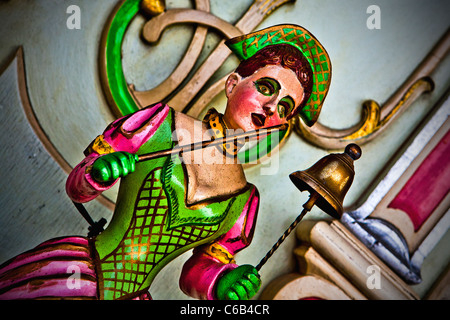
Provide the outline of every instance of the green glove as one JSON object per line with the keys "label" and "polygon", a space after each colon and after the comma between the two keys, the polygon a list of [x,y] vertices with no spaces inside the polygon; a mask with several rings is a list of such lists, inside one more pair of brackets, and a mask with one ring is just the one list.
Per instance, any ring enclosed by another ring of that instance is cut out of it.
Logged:
{"label": "green glove", "polygon": [[135,164],[138,160],[138,155],[125,152],[112,152],[114,153],[107,154],[100,157],[93,163],[92,168],[91,175],[95,181],[102,183],[110,182],[115,181],[118,177],[123,177],[135,171]]}
{"label": "green glove", "polygon": [[218,299],[223,300],[248,300],[252,298],[258,291],[260,289],[261,283],[260,277],[257,270],[253,266],[249,265],[242,265],[231,271],[225,274],[218,282],[216,292]]}

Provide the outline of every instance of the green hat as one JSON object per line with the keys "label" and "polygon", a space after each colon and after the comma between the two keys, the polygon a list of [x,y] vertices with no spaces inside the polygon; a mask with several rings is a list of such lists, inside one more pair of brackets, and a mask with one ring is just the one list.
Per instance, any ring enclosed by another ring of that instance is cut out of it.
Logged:
{"label": "green hat", "polygon": [[237,55],[240,60],[246,60],[251,57],[260,50],[270,45],[283,44],[290,44],[299,50],[309,62],[313,73],[313,86],[311,95],[308,101],[299,112],[301,116],[308,126],[312,126],[317,120],[324,100],[328,92],[331,79],[331,61],[326,51],[320,43],[308,30],[296,25],[277,25],[245,35],[239,36],[226,41],[227,46]]}

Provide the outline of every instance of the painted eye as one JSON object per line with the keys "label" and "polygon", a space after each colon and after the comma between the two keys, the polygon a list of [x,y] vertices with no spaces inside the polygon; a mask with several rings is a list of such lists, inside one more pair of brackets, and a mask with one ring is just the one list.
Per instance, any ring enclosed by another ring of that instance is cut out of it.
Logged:
{"label": "painted eye", "polygon": [[278,104],[278,113],[280,118],[283,118],[290,114],[293,111],[295,104],[292,98],[288,96],[281,99]]}
{"label": "painted eye", "polygon": [[266,96],[271,96],[277,92],[278,92],[280,87],[277,81],[273,79],[269,78],[262,78],[255,81],[255,86],[258,92]]}
{"label": "painted eye", "polygon": [[284,105],[280,103],[278,105],[278,113],[280,118],[284,118],[286,114],[286,109]]}
{"label": "painted eye", "polygon": [[264,84],[257,84],[257,88],[259,92],[265,95],[272,95],[273,93],[273,89],[268,86]]}

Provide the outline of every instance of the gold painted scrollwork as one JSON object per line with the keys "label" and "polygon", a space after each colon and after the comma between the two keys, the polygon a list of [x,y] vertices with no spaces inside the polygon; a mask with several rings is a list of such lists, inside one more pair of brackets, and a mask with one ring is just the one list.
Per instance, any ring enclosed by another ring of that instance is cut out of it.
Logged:
{"label": "gold painted scrollwork", "polygon": [[142,0],[141,6],[144,11],[145,12],[151,16],[155,16],[159,15],[165,11],[166,7],[165,0]]}
{"label": "gold painted scrollwork", "polygon": [[[152,89],[145,91],[136,91],[133,84],[128,84],[128,90],[138,109],[153,103],[163,101],[176,110],[198,118],[214,98],[223,91],[226,76],[219,79],[207,89],[205,86],[231,53],[224,43],[225,39],[253,31],[262,20],[277,8],[294,0],[254,0],[251,6],[238,21],[233,25],[211,14],[209,0],[195,0],[195,9],[170,9],[154,16],[145,24],[142,34],[144,40],[150,43],[157,42],[165,28],[173,24],[188,23],[193,23],[197,25],[192,41],[184,56],[172,74],[159,85]],[[341,129],[333,129],[319,122],[308,128],[298,117],[293,120],[293,131],[307,141],[321,148],[328,149],[342,149],[348,144],[353,142],[361,145],[372,140],[380,134],[403,112],[423,94],[433,90],[434,86],[431,74],[447,54],[450,47],[450,34],[448,30],[423,61],[397,90],[383,105],[373,100],[369,100],[363,103],[361,121],[349,128]],[[209,27],[219,31],[224,38],[197,69],[193,70],[204,44]],[[108,88],[108,81],[105,72],[101,72],[104,87]],[[108,99],[111,103],[113,108],[119,102]],[[111,96],[110,89],[106,89],[107,96]],[[109,31],[107,24],[105,32]],[[104,65],[103,59],[99,64]],[[103,57],[104,45],[101,56]]]}
{"label": "gold painted scrollwork", "polygon": [[308,127],[298,119],[296,119],[295,126],[295,132],[311,143],[325,149],[341,149],[350,143],[357,143],[361,145],[370,141],[384,131],[392,122],[424,93],[433,91],[434,85],[431,74],[447,54],[450,48],[450,33],[448,30],[444,35],[421,63],[403,84],[389,99],[382,107],[375,100],[369,100],[364,102],[362,120],[356,125],[346,129],[331,129],[318,122],[312,127]]}

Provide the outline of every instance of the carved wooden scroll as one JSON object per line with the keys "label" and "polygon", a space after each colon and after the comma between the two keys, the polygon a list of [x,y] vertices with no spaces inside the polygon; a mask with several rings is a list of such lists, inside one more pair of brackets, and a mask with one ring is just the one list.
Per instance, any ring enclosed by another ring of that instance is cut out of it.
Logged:
{"label": "carved wooden scroll", "polygon": [[[128,26],[137,14],[141,13],[141,0],[121,0],[110,16],[103,33],[100,49],[100,73],[102,85],[109,105],[116,117],[134,112],[153,103],[162,102],[167,103],[175,110],[186,113],[193,117],[198,118],[203,110],[208,107],[211,100],[224,89],[225,78],[220,79],[198,97],[201,90],[205,90],[205,85],[230,55],[231,51],[225,44],[225,40],[254,30],[261,21],[278,7],[296,0],[255,0],[239,21],[233,25],[209,13],[209,0],[195,0],[195,9],[172,9],[151,18],[143,27],[142,38],[151,43],[157,42],[165,28],[173,24],[188,23],[194,23],[198,25],[191,43],[186,53],[173,73],[159,85],[151,90],[143,91],[137,91],[133,84],[127,83],[122,66],[122,43]],[[208,27],[212,27],[225,37],[195,71],[192,70],[202,50]],[[272,143],[260,142],[271,146],[249,164],[241,159],[253,159],[252,153],[255,153],[255,148],[240,153],[240,160],[246,163],[246,166],[261,163],[267,155],[280,148],[292,131],[291,126],[288,130],[282,133],[277,142]],[[188,74],[193,72],[192,76],[187,80]]]}
{"label": "carved wooden scroll", "polygon": [[[143,38],[150,43],[156,42],[166,27],[174,24],[195,23],[197,26],[190,45],[178,66],[171,75],[155,88],[145,91],[136,91],[133,85],[126,82],[121,65],[121,45],[127,26],[138,13],[140,0],[122,0],[118,4],[105,27],[100,54],[101,79],[108,101],[116,116],[131,113],[150,104],[162,101],[167,103],[176,110],[184,112],[194,117],[199,117],[210,101],[222,91],[226,77],[223,77],[206,89],[205,85],[228,57],[231,53],[224,43],[225,39],[253,31],[260,22],[274,10],[293,0],[256,0],[238,22],[233,25],[211,14],[208,0],[195,0],[195,9],[172,9],[150,19],[143,28]],[[450,47],[450,33],[448,30],[428,55],[410,76],[382,106],[375,101],[369,100],[363,104],[363,116],[359,123],[347,129],[333,129],[317,122],[311,129],[296,118],[294,126],[297,133],[311,143],[325,149],[341,149],[353,142],[361,145],[372,140],[382,132],[405,110],[424,93],[433,91],[433,82],[430,76],[446,55]],[[189,79],[187,78],[199,56],[203,47],[208,28],[213,28],[225,37]]]}
{"label": "carved wooden scroll", "polygon": [[316,123],[312,128],[308,127],[300,121],[297,122],[296,131],[298,134],[313,144],[326,149],[341,149],[350,143],[356,143],[361,145],[370,141],[376,137],[416,100],[424,93],[432,91],[434,86],[431,75],[435,69],[446,56],[450,48],[450,31],[447,31],[416,69],[387,101],[382,107],[375,100],[368,100],[363,105],[363,113],[362,120],[357,124],[350,128],[338,130],[330,128],[320,123]]}
{"label": "carved wooden scroll", "polygon": [[[192,69],[202,50],[208,30],[208,28],[199,24],[196,28],[190,44],[184,56],[176,68],[169,77],[154,88],[146,91],[138,91],[134,90],[134,86],[130,84],[130,90],[138,102],[142,106],[146,106],[156,102],[162,101],[174,91],[188,75]],[[172,22],[177,21],[172,9],[150,20],[144,27],[143,34],[143,38],[151,44],[158,41],[164,29]],[[206,14],[210,11],[210,7],[209,0],[196,0],[195,5],[196,9]]]}
{"label": "carved wooden scroll", "polygon": [[[133,19],[140,11],[140,0],[121,0],[110,16],[103,33],[100,51],[100,73],[104,91],[110,106],[117,117],[133,112],[152,103],[164,101],[176,110],[187,112],[191,103],[210,78],[219,68],[231,53],[224,43],[227,38],[250,32],[266,17],[277,8],[294,0],[255,0],[239,21],[234,26],[209,13],[209,0],[195,0],[196,10],[188,9],[178,9],[168,10],[160,15],[149,20],[144,27],[143,36],[147,41],[153,42],[158,39],[164,28],[172,24],[187,23],[194,23],[199,25],[196,30],[192,41],[185,55],[173,73],[159,85],[151,90],[140,92],[135,90],[133,85],[126,82],[121,63],[121,46],[127,28]],[[212,27],[222,33],[225,37],[181,89],[180,86],[192,69],[202,49],[208,27]]]}
{"label": "carved wooden scroll", "polygon": [[[351,299],[361,299],[366,298],[372,300],[415,300],[419,298],[417,294],[397,275],[387,266],[342,224],[336,220],[330,221],[319,221],[307,220],[300,223],[296,232],[302,247],[296,250],[295,255],[304,255],[299,261],[301,271],[306,271],[324,277],[329,281],[340,287]],[[369,278],[376,268],[378,283]],[[311,252],[304,248],[313,248]]]}
{"label": "carved wooden scroll", "polygon": [[[222,40],[215,49],[195,73],[187,85],[174,96],[169,102],[175,109],[187,112],[189,108],[185,105],[194,99],[196,94],[200,91],[206,82],[218,69],[228,57],[231,53],[227,46],[225,44],[225,40]],[[235,26],[244,33],[249,33],[268,15],[280,6],[291,1],[292,0],[255,0],[251,6],[241,19],[237,22]]]}
{"label": "carved wooden scroll", "polygon": [[263,292],[260,297],[261,300],[350,300],[350,298],[346,295],[344,291],[332,283],[321,277],[316,275],[302,275],[295,273],[282,275],[270,283]]}
{"label": "carved wooden scroll", "polygon": [[[296,231],[297,237],[300,241],[300,246],[295,249],[294,253],[298,261],[298,272],[286,274],[272,280],[263,291],[260,297],[262,299],[282,299],[286,300],[313,299],[324,299],[341,300],[345,299],[360,300],[414,300],[419,299],[418,295],[399,277],[359,240],[337,220],[330,221],[323,221],[305,220],[300,223]],[[370,270],[375,267],[378,280],[372,282]]]}

